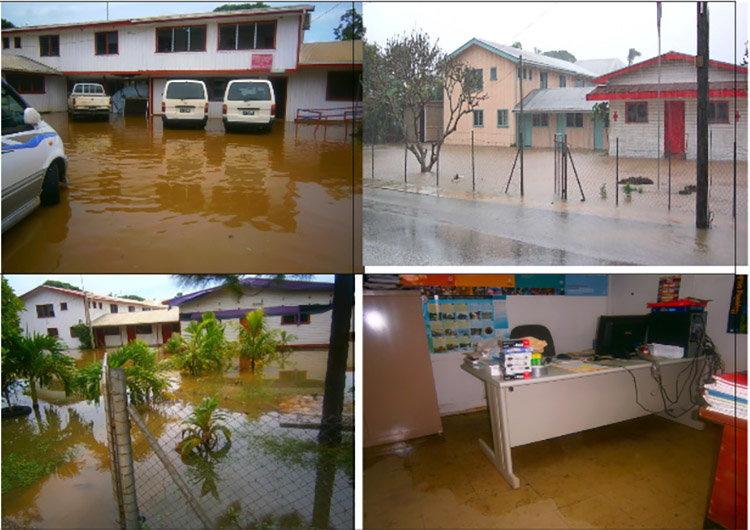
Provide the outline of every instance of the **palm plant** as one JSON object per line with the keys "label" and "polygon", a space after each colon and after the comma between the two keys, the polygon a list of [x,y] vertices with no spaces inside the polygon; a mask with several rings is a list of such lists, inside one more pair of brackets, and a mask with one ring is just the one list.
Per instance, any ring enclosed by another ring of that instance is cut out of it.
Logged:
{"label": "palm plant", "polygon": [[[157,354],[143,340],[136,340],[108,354],[108,363],[111,368],[123,368],[126,376],[126,384],[128,388],[131,402],[135,404],[151,402],[159,398],[167,387],[168,381],[164,372],[168,369],[168,363],[162,362],[157,362]],[[89,401],[97,401],[100,396],[100,386],[102,367],[102,361],[96,361],[78,371],[73,382],[73,386],[79,394]]]}
{"label": "palm plant", "polygon": [[225,336],[225,325],[219,322],[211,311],[202,316],[201,322],[193,321],[184,330],[184,336],[173,337],[167,344],[167,351],[173,354],[171,361],[174,366],[181,371],[193,375],[199,375],[207,371],[221,371],[226,368],[228,362],[232,356],[232,346]]}
{"label": "palm plant", "polygon": [[273,329],[269,329],[264,317],[263,309],[258,309],[248,313],[244,321],[239,330],[239,337],[238,352],[241,360],[245,360],[250,362],[251,372],[255,373],[257,365],[267,362],[275,357],[279,341],[280,331]]}
{"label": "palm plant", "polygon": [[293,349],[290,345],[290,343],[298,338],[296,336],[283,330],[279,332],[278,342],[276,350],[280,369],[285,369],[289,356],[293,353]]}
{"label": "palm plant", "polygon": [[32,400],[32,405],[34,409],[39,408],[36,384],[38,383],[40,387],[48,387],[55,378],[63,383],[66,395],[71,392],[71,384],[75,371],[75,361],[64,353],[65,345],[55,336],[42,335],[36,332],[29,336],[22,336],[17,342],[13,353],[15,370],[18,377],[28,379]]}
{"label": "palm plant", "polygon": [[219,439],[219,433],[223,433],[228,444],[231,440],[231,433],[227,427],[217,422],[227,420],[225,413],[215,411],[218,405],[217,396],[204,397],[199,405],[192,404],[193,414],[181,423],[187,425],[182,431],[182,439],[178,444],[176,449],[182,457],[186,457],[195,451],[199,454],[205,454],[213,451]]}

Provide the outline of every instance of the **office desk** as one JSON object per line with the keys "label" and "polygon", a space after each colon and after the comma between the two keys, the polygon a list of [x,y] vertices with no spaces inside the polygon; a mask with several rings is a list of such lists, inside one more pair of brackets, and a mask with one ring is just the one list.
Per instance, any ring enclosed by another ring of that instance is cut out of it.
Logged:
{"label": "office desk", "polygon": [[[584,373],[572,372],[550,365],[546,376],[529,379],[505,380],[501,377],[493,377],[481,369],[464,362],[460,368],[484,382],[491,423],[493,443],[492,448],[480,438],[479,443],[482,450],[513,488],[520,488],[520,481],[513,471],[511,448],[647,415],[655,411],[663,411],[664,407],[658,385],[651,375],[651,364],[641,360],[626,361],[600,361],[596,364],[607,364],[609,369]],[[681,371],[686,370],[679,379],[680,385],[685,381],[690,370],[689,364],[695,361],[701,371],[706,368],[707,358],[660,361],[662,379],[670,399],[675,400],[675,382]],[[675,414],[694,408],[687,385],[678,402],[669,409]],[[702,430],[703,423],[692,419],[689,411],[674,421]],[[633,377],[637,380],[638,399],[648,412],[637,404]],[[693,396],[697,401],[699,394],[694,388]],[[674,419],[662,412],[663,417]]]}

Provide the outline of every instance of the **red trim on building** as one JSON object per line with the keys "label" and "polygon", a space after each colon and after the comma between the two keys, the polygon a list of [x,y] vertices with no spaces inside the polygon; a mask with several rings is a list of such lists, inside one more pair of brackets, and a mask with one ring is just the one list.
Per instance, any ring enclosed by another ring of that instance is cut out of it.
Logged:
{"label": "red trim on building", "polygon": [[[585,98],[590,101],[603,100],[627,100],[650,99],[657,99],[659,93],[656,91],[643,91],[639,92],[615,93],[604,93],[598,94],[590,93]],[[662,91],[660,99],[697,99],[697,90],[680,90],[678,91]],[[709,90],[709,98],[732,98],[735,94],[735,90],[731,89],[722,89],[718,90]],[[738,89],[736,93],[738,97],[747,97],[748,94],[747,90]]]}
{"label": "red trim on building", "polygon": [[[595,84],[604,84],[610,79],[641,68],[647,66],[658,63],[659,56],[615,71],[593,79],[592,82]],[[674,52],[667,52],[661,56],[661,61],[679,60],[683,60],[695,63],[696,58],[695,56]],[[748,72],[747,67],[738,66],[728,63],[713,60],[709,60],[709,65],[730,70],[735,70],[741,72]]]}
{"label": "red trim on building", "polygon": [[299,65],[299,69],[307,69],[322,68],[326,69],[337,68],[350,68],[354,67],[355,72],[357,69],[356,67],[362,68],[362,63],[353,62],[351,63],[341,63],[321,64],[307,65],[303,64]]}
{"label": "red trim on building", "polygon": [[[249,75],[258,74],[268,74],[272,70],[262,70],[241,69],[237,70],[170,70],[148,71],[63,71],[63,75],[70,76],[97,75],[108,75],[112,76],[125,75],[146,77],[147,76],[193,75],[236,74],[245,74]],[[279,74],[284,74],[295,73],[297,70],[286,70],[283,72],[274,72],[274,75]]]}

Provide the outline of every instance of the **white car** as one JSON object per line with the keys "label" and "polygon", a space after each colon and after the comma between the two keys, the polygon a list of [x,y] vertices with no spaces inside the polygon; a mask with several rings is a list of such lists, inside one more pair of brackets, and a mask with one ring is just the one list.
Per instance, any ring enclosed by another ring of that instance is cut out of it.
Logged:
{"label": "white car", "polygon": [[231,80],[226,87],[223,104],[223,123],[226,131],[241,127],[259,127],[270,131],[275,120],[275,95],[272,85],[268,80],[250,79]]}
{"label": "white car", "polygon": [[67,185],[66,175],[68,162],[64,150],[63,142],[55,130],[43,120],[38,112],[27,104],[21,96],[2,79],[2,233],[7,230],[40,205],[54,205],[60,202],[60,187]]}
{"label": "white car", "polygon": [[162,100],[162,121],[165,126],[176,126],[183,125],[188,126],[205,127],[208,115],[208,96],[206,86],[202,81],[192,80],[169,80],[166,84]]}

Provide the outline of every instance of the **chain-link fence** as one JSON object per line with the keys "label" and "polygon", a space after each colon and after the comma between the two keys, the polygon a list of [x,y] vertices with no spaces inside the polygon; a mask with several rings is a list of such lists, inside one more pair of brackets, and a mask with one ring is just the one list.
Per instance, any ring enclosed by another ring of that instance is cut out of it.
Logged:
{"label": "chain-link fence", "polygon": [[[554,148],[526,147],[522,151],[516,146],[477,145],[470,140],[467,145],[443,144],[438,160],[428,172],[422,172],[416,158],[404,144],[366,144],[363,149],[363,178],[365,183],[397,189],[434,193],[453,192],[462,195],[474,193],[516,198],[522,195],[528,203],[538,202],[547,204],[561,198],[555,177],[560,170]],[[657,212],[674,214],[673,220],[690,224],[694,219],[696,200],[696,162],[681,156],[669,156],[661,159],[622,155],[631,152],[622,139],[611,138],[612,151],[596,151],[566,145],[567,202],[584,202],[579,208],[584,212],[587,208],[600,214],[625,215],[640,218]],[[710,214],[717,219],[745,218],[747,214],[747,160],[719,160],[710,148],[708,202]]]}
{"label": "chain-link fence", "polygon": [[[249,413],[218,407],[218,401],[208,398],[197,404],[188,405],[177,401],[127,408],[131,425],[132,465],[137,501],[138,528],[352,528],[354,503],[353,471],[354,467],[354,446],[351,413],[323,429],[321,419],[322,395],[299,395],[293,408]],[[121,524],[129,519],[121,504]],[[257,388],[245,395],[250,402]],[[127,469],[118,475],[127,476]]]}

